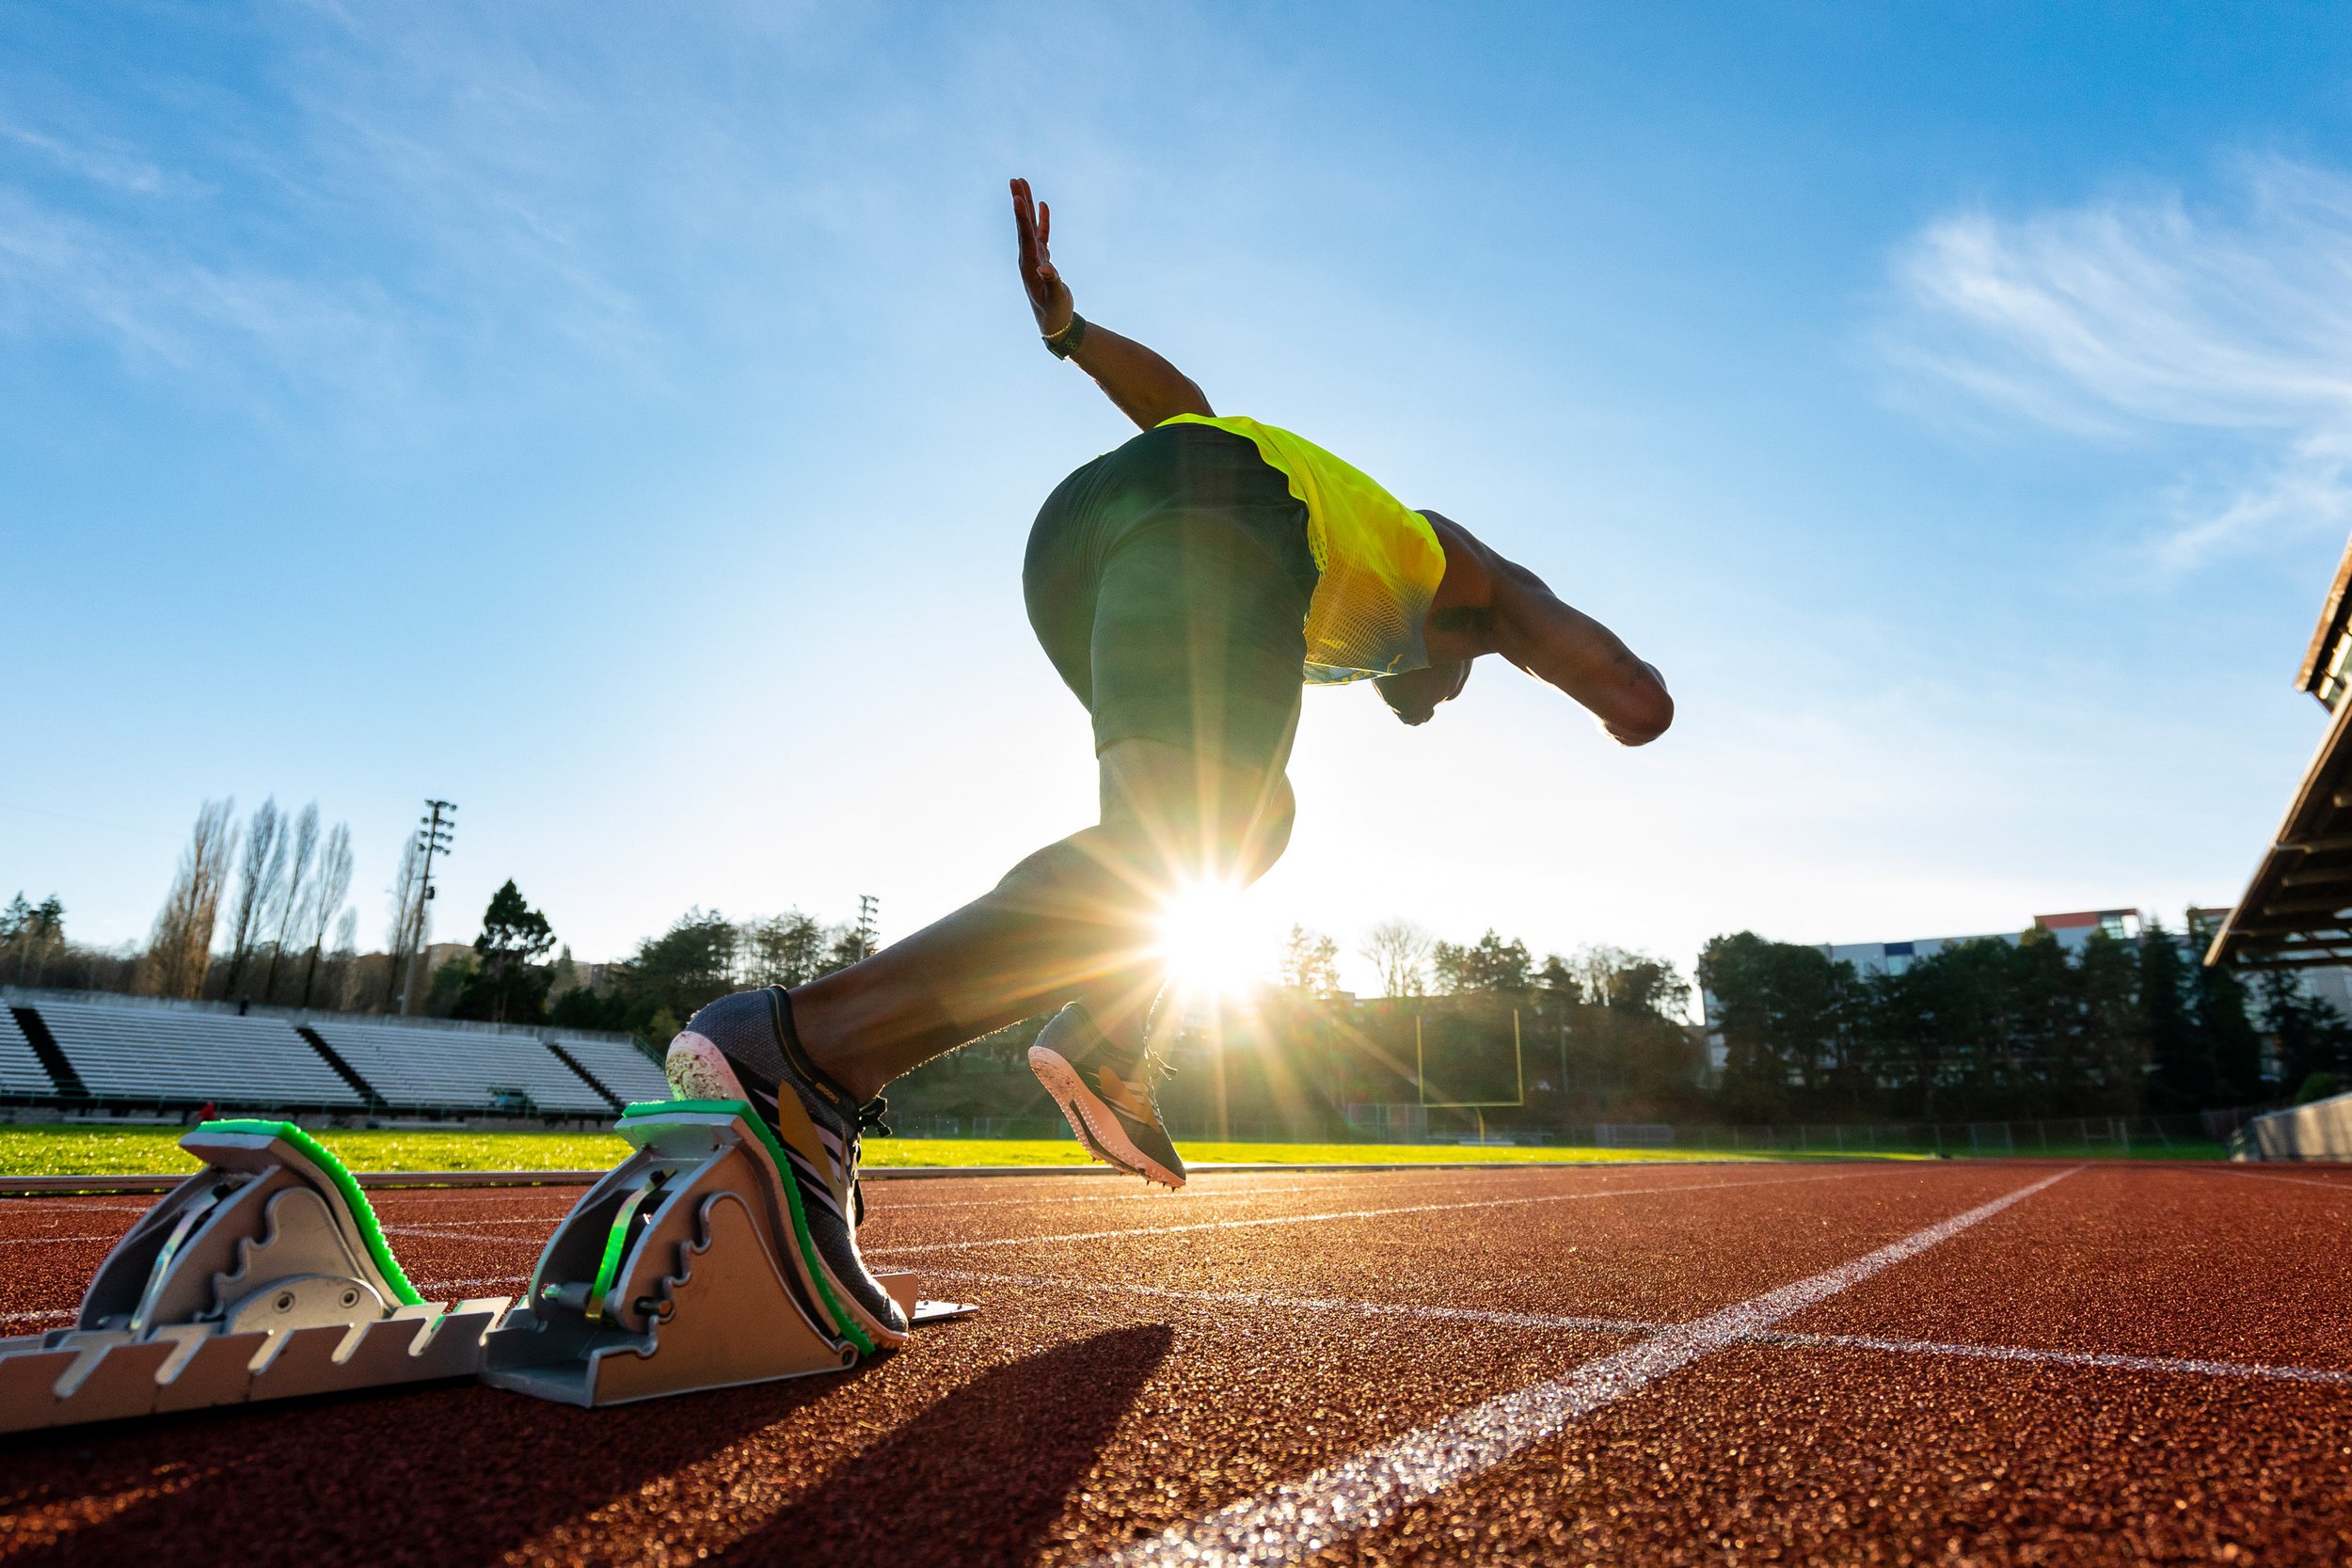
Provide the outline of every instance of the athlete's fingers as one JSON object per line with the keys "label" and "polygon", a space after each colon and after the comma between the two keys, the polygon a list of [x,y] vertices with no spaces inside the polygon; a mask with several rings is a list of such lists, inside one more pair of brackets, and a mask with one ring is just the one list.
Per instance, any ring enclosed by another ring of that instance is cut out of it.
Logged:
{"label": "athlete's fingers", "polygon": [[1039,202],[1038,207],[1038,249],[1040,261],[1050,273],[1051,267],[1049,255],[1050,236],[1050,203]]}
{"label": "athlete's fingers", "polygon": [[1016,178],[1011,182],[1019,250],[1025,266],[1034,263],[1037,247],[1037,229],[1034,204],[1026,181]]}

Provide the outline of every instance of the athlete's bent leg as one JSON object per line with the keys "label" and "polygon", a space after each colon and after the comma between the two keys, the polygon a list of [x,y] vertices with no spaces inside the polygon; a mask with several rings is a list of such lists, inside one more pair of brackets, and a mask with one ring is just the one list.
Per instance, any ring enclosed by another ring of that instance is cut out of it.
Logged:
{"label": "athlete's bent leg", "polygon": [[814,1063],[861,1100],[922,1062],[988,1031],[1074,1000],[1084,1001],[1105,1035],[1136,1040],[1164,974],[1155,924],[1172,892],[1195,880],[1252,881],[1272,865],[1287,843],[1295,805],[1279,755],[1265,768],[1233,766],[1162,741],[1117,740],[1101,752],[1101,822],[1023,860],[987,895],[861,962],[792,990],[789,1001],[801,1041]]}

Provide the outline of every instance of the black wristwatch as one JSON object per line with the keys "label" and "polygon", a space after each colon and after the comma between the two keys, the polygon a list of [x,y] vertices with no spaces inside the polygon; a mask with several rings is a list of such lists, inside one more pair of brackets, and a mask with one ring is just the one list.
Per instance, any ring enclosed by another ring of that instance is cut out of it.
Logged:
{"label": "black wristwatch", "polygon": [[1085,338],[1087,325],[1085,319],[1073,310],[1071,321],[1059,333],[1042,338],[1043,345],[1058,359],[1066,359],[1080,347]]}

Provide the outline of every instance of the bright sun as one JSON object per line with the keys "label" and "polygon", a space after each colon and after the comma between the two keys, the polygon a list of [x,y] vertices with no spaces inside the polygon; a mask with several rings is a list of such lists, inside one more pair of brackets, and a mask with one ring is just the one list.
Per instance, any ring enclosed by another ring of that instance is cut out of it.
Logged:
{"label": "bright sun", "polygon": [[1241,887],[1225,882],[1198,882],[1180,887],[1169,898],[1162,913],[1160,953],[1167,962],[1170,979],[1184,992],[1196,996],[1229,996],[1244,991],[1257,977],[1256,948],[1244,914]]}

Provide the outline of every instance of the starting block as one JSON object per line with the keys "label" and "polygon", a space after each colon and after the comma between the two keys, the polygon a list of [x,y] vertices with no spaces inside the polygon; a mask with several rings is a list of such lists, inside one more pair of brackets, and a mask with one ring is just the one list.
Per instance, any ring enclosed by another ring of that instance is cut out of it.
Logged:
{"label": "starting block", "polygon": [[[636,1151],[587,1193],[552,1236],[520,1302],[485,1342],[483,1380],[496,1386],[588,1407],[845,1370],[873,1347],[834,1302],[812,1259],[800,1196],[785,1156],[765,1126],[739,1101],[682,1101],[632,1104],[617,1127]],[[961,1304],[917,1301],[912,1273],[879,1276],[914,1323],[966,1316],[977,1309]]]}
{"label": "starting block", "polygon": [[[173,1189],[120,1240],[91,1280],[73,1327],[0,1340],[0,1433],[477,1375],[495,1386],[588,1407],[850,1369],[872,1345],[834,1307],[813,1263],[798,1192],[774,1136],[738,1101],[632,1104],[617,1127],[635,1152],[593,1186],[549,1239],[520,1303],[502,1296],[424,1303],[396,1262],[366,1196],[337,1157],[291,1122],[207,1121],[180,1140],[206,1167]],[[976,1307],[917,1300],[914,1274],[878,1275],[916,1324],[972,1315]]]}
{"label": "starting block", "polygon": [[336,1157],[290,1122],[216,1121],[203,1124],[180,1141],[206,1165],[160,1200],[114,1248],[88,1286],[74,1327],[0,1340],[0,1433],[470,1375],[478,1369],[483,1339],[509,1305],[506,1297],[469,1299],[447,1307],[421,1301],[393,1259],[365,1196]]}

